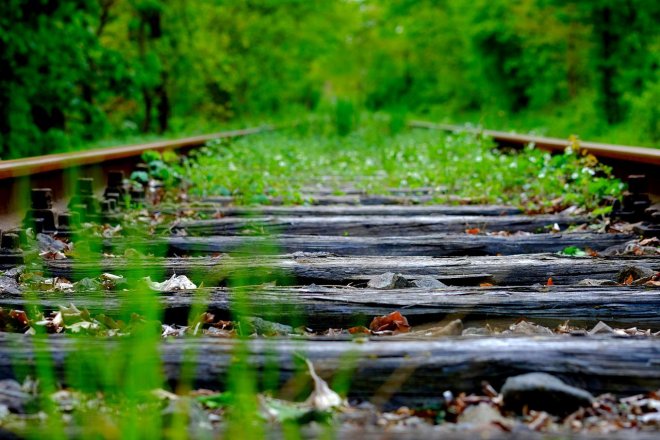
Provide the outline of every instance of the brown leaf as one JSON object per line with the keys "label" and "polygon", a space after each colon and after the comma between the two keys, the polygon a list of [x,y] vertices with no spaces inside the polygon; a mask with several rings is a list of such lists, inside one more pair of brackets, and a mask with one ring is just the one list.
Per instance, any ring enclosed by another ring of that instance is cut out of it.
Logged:
{"label": "brown leaf", "polygon": [[551,277],[547,279],[546,286],[553,286],[554,284],[554,283]]}
{"label": "brown leaf", "polygon": [[19,324],[24,326],[28,326],[29,321],[25,312],[21,310],[11,310],[9,313],[9,317],[15,320]]}
{"label": "brown leaf", "polygon": [[479,284],[480,287],[493,287],[493,284],[492,283],[484,282]]}
{"label": "brown leaf", "polygon": [[631,285],[634,280],[633,276],[631,273],[623,282],[624,285]]}
{"label": "brown leaf", "polygon": [[395,311],[390,314],[374,318],[369,327],[374,332],[386,331],[407,332],[411,329],[406,318],[398,311]]}
{"label": "brown leaf", "polygon": [[599,255],[600,254],[596,251],[588,247],[585,247],[585,251],[589,256],[594,257],[598,257]]}
{"label": "brown leaf", "polygon": [[644,239],[639,242],[639,245],[644,246],[660,245],[660,239],[659,239],[656,237],[651,237],[653,238],[648,238]]}
{"label": "brown leaf", "polygon": [[363,326],[356,326],[348,329],[348,332],[351,334],[367,334],[371,333],[370,330]]}
{"label": "brown leaf", "polygon": [[466,228],[465,233],[472,235],[476,235],[480,233],[481,232],[479,228],[470,228],[472,229],[467,229]]}
{"label": "brown leaf", "polygon": [[219,320],[219,321],[212,324],[212,326],[219,329],[228,330],[233,330],[234,328],[234,322],[230,321]]}

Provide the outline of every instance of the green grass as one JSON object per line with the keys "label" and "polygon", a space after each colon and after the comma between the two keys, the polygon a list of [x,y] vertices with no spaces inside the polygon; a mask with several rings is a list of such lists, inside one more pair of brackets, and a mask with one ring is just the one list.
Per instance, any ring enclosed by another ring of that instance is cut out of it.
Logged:
{"label": "green grass", "polygon": [[[24,295],[29,302],[30,327],[36,333],[28,343],[40,353],[30,371],[16,371],[17,378],[32,375],[36,389],[26,415],[0,415],[0,426],[29,438],[62,438],[137,439],[166,438],[170,439],[213,438],[208,426],[199,427],[193,417],[203,413],[204,400],[195,398],[194,374],[197,356],[204,355],[191,347],[184,351],[176,389],[167,384],[157,347],[163,342],[159,322],[166,322],[155,293],[138,280],[148,276],[159,281],[168,278],[164,271],[134,272],[129,281],[110,289],[125,290],[127,302],[122,304],[119,311],[107,314],[130,324],[128,332],[121,336],[107,336],[107,332],[70,332],[71,323],[80,318],[70,315],[65,320],[65,331],[58,338],[67,338],[73,345],[75,354],[66,359],[63,371],[59,371],[49,350],[49,337],[46,326],[37,324],[44,315],[33,302],[41,297],[57,298],[59,293],[40,291],[38,279],[42,270],[41,261],[37,260],[28,264],[29,275],[22,276],[26,283],[31,279],[32,290]],[[232,438],[263,438],[267,428],[260,401],[265,397],[264,391],[277,392],[278,378],[280,374],[278,360],[274,358],[267,367],[263,379],[258,379],[259,373],[251,363],[247,343],[253,336],[237,332],[227,378],[218,378],[227,386],[212,391],[224,393],[222,415],[225,434]],[[259,312],[245,307],[243,295],[260,293],[248,287],[272,280],[275,275],[266,267],[262,270],[242,271],[227,281],[233,289],[233,321],[240,323]],[[206,298],[201,290],[195,293],[195,303],[189,312],[188,325],[192,327],[206,309]],[[75,256],[82,261],[101,261],[101,253],[86,250],[81,246]],[[299,438],[297,423],[287,423],[287,438]],[[294,379],[304,385],[310,383],[302,364]],[[250,252],[257,258],[266,251],[251,247]],[[290,318],[296,311],[292,308],[283,308],[282,313]],[[59,381],[60,376],[66,378],[67,386],[63,387]],[[81,295],[103,294],[97,292],[80,292]],[[101,319],[95,312],[88,320]],[[193,339],[198,337],[188,333],[184,338]],[[86,237],[79,237],[79,244]]]}
{"label": "green grass", "polygon": [[320,183],[335,189],[335,194],[341,194],[346,185],[354,186],[371,194],[382,194],[393,188],[412,188],[431,187],[438,191],[437,202],[448,202],[451,195],[469,199],[474,203],[504,203],[517,205],[531,211],[555,211],[574,205],[591,210],[599,209],[605,196],[619,197],[623,186],[619,180],[611,178],[610,169],[598,163],[593,156],[584,156],[576,149],[554,156],[530,147],[516,153],[499,151],[491,141],[469,134],[450,135],[441,132],[424,130],[402,131],[392,135],[392,118],[373,118],[348,135],[338,135],[325,125],[302,125],[294,129],[247,137],[230,142],[213,142],[193,155],[187,163],[185,173],[191,181],[191,192],[198,196],[233,195],[242,204],[266,204],[270,197],[280,197],[287,203],[299,204],[308,201],[305,188]]}

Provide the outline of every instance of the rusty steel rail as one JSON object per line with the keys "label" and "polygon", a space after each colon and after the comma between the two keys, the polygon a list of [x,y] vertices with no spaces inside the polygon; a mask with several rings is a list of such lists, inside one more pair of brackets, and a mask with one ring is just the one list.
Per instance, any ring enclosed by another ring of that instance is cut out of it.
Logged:
{"label": "rusty steel rail", "polygon": [[[493,138],[496,143],[510,146],[523,147],[531,143],[541,149],[553,152],[563,152],[570,142],[565,139],[515,134],[501,131],[471,128],[448,124],[435,123],[423,121],[410,121],[409,126],[413,128],[421,128],[454,132],[466,132],[485,135]],[[580,148],[592,154],[598,158],[641,164],[648,166],[660,167],[660,149],[649,148],[636,146],[625,146],[592,142],[579,141]]]}
{"label": "rusty steel rail", "polygon": [[246,129],[234,130],[165,141],[159,141],[141,144],[130,145],[48,155],[10,160],[0,161],[0,180],[51,172],[65,169],[98,164],[136,157],[140,156],[144,151],[151,150],[157,151],[192,148],[200,146],[211,140],[239,137],[274,130],[273,126],[263,126]]}
{"label": "rusty steel rail", "polygon": [[168,150],[186,151],[203,145],[210,140],[241,137],[275,130],[280,127],[262,126],[237,130],[233,130],[172,140],[157,141],[146,143],[48,155],[11,160],[0,161],[0,230],[20,223],[29,202],[29,192],[31,188],[51,188],[54,196],[54,207],[59,210],[66,210],[66,201],[73,195],[76,178],[89,177],[94,179],[94,191],[102,191],[107,181],[107,175],[109,171],[117,170],[129,173],[135,169],[135,165],[141,161],[140,157],[143,152],[149,150],[161,151]]}

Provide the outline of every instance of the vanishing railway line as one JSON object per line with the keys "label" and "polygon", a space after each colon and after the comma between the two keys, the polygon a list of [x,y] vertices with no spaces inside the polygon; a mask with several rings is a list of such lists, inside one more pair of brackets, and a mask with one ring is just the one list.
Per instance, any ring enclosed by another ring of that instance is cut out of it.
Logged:
{"label": "vanishing railway line", "polygon": [[[565,214],[529,216],[510,206],[420,205],[433,190],[413,192],[394,190],[387,196],[373,197],[359,193],[333,197],[331,189],[309,189],[320,205],[245,207],[233,206],[230,197],[200,200],[185,206],[144,207],[169,216],[148,234],[85,236],[69,215],[56,216],[51,191],[34,190],[28,225],[42,232],[40,253],[56,254],[63,242],[46,236],[65,236],[86,252],[70,258],[48,258],[34,263],[36,244],[26,242],[24,231],[8,224],[17,219],[9,214],[3,222],[3,269],[10,271],[0,285],[0,307],[19,310],[33,304],[49,312],[69,303],[113,317],[145,307],[145,299],[127,288],[107,291],[88,280],[135,280],[148,275],[155,281],[183,274],[204,288],[165,288],[153,298],[169,325],[186,326],[192,309],[205,310],[222,320],[233,320],[237,308],[247,310],[256,332],[271,335],[247,340],[248,363],[260,374],[275,353],[279,369],[277,387],[285,387],[297,373],[297,357],[302,353],[325,379],[350,372],[349,400],[371,402],[379,410],[397,407],[450,408],[459,392],[481,392],[483,380],[499,391],[508,378],[527,373],[550,373],[574,388],[544,395],[542,383],[528,395],[521,391],[518,396],[528,408],[548,412],[554,417],[566,417],[550,404],[559,394],[569,409],[582,388],[594,396],[605,393],[627,396],[660,389],[660,259],[657,253],[645,253],[640,233],[652,244],[657,232],[658,209],[647,202],[619,208],[622,219],[643,220],[647,225],[613,233],[588,229],[593,219]],[[145,149],[195,148],[213,138],[244,136],[273,129],[266,127],[145,145],[22,160],[0,162],[0,177],[8,194],[34,186],[64,189],[71,167],[78,176],[95,176],[101,183],[108,169],[130,169]],[[163,339],[158,352],[168,384],[177,387],[190,349],[198,353],[191,384],[196,387],[224,389],[237,344],[235,338],[217,338],[209,330],[204,337]],[[50,335],[47,350],[31,344],[29,335],[0,332],[0,379],[17,378],[35,370],[35,358],[51,352],[58,380],[67,385],[66,361],[80,354],[81,347],[62,335]],[[581,144],[598,157],[657,171],[660,166],[660,150]],[[42,295],[18,284],[16,266],[23,260],[47,279],[87,284],[84,294],[68,288]],[[73,192],[80,205],[102,205],[106,211],[97,213],[104,223],[122,224],[124,214],[97,194],[88,180],[83,194]],[[483,131],[497,142],[534,143],[540,148],[561,149],[560,142]],[[575,405],[583,408],[579,421],[586,427],[601,402],[594,397]],[[110,337],[91,340],[84,350],[112,352],[119,343]],[[659,190],[653,183],[647,191],[635,177],[634,203]],[[115,172],[105,195],[129,191]],[[472,438],[474,431],[440,431],[462,438]],[[647,438],[644,430],[629,429],[627,438]],[[382,327],[374,327],[372,317],[389,315]],[[412,127],[450,129],[455,128],[415,122]],[[531,435],[540,426],[517,421]],[[579,256],[560,253],[567,248],[586,250]],[[343,433],[349,438],[360,431],[355,425]],[[511,394],[502,403],[515,413]],[[418,430],[450,429],[425,425]],[[19,205],[5,205],[6,215]],[[390,318],[398,310],[406,319]]]}
{"label": "vanishing railway line", "polygon": [[[4,203],[0,207],[0,214],[6,215],[12,212],[17,205],[15,201],[20,191],[25,191],[26,187],[48,187],[62,190],[58,197],[63,199],[71,196],[73,188],[65,183],[70,172],[90,177],[97,177],[99,188],[106,179],[107,172],[115,169],[132,170],[143,151],[153,150],[157,151],[172,150],[186,151],[204,145],[208,140],[239,137],[276,130],[276,127],[264,126],[184,138],[173,140],[74,152],[19,159],[0,161],[0,179],[3,183],[0,194]],[[660,163],[660,149],[602,144],[590,142],[580,142],[580,147],[604,161],[609,162],[620,175],[631,174],[644,174],[648,171],[656,170]],[[411,121],[409,127],[456,132],[464,131],[480,133],[490,137],[499,145],[521,147],[531,143],[542,149],[554,152],[561,152],[568,144],[566,140],[534,136],[520,135],[497,131],[477,129],[445,124],[438,124],[421,121]],[[334,200],[326,194],[320,194],[321,198],[328,197],[328,203],[344,204],[359,201],[359,194],[351,198]],[[651,179],[650,192],[653,196],[659,192],[654,172],[647,172],[647,178]],[[392,197],[392,203],[405,201],[399,193]],[[383,203],[383,199],[374,198],[373,204]],[[635,172],[629,172],[631,164],[635,166]]]}
{"label": "vanishing railway line", "polygon": [[[421,121],[411,121],[409,126],[413,128],[420,128],[453,132],[459,132],[463,131],[480,134],[490,137],[499,145],[510,146],[521,148],[529,144],[533,144],[538,148],[552,152],[561,152],[567,147],[567,141],[562,139],[519,134],[485,129],[469,128],[448,124],[439,124]],[[579,141],[580,148],[596,156],[601,160],[612,160],[644,166],[660,166],[660,149],[632,146],[626,146],[583,141]]]}

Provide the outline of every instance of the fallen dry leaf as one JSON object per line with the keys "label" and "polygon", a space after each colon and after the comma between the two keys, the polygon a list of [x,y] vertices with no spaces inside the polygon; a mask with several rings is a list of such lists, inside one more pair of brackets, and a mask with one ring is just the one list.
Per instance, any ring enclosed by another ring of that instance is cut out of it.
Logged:
{"label": "fallen dry leaf", "polygon": [[178,275],[174,274],[171,278],[165,281],[160,283],[151,281],[149,277],[146,278],[147,283],[152,290],[159,291],[189,290],[197,289],[197,286],[184,275]]}
{"label": "fallen dry leaf", "polygon": [[351,334],[369,334],[370,332],[370,330],[363,326],[356,326],[348,329],[348,332]]}
{"label": "fallen dry leaf", "polygon": [[588,247],[585,247],[585,251],[587,254],[588,255],[592,257],[598,257],[599,255],[599,253]]}
{"label": "fallen dry leaf", "polygon": [[493,284],[492,283],[484,282],[479,284],[480,287],[493,287]]}
{"label": "fallen dry leaf", "polygon": [[317,410],[324,411],[343,406],[348,405],[337,393],[332,390],[324,380],[319,377],[315,370],[313,365],[309,360],[305,359],[310,374],[314,382],[314,389],[308,398],[304,403]]}
{"label": "fallen dry leaf", "polygon": [[39,256],[46,260],[60,260],[65,259],[67,258],[65,254],[63,252],[59,251],[46,251],[40,253]]}
{"label": "fallen dry leaf", "polygon": [[10,318],[16,321],[21,325],[26,326],[30,323],[25,312],[21,310],[10,310],[9,315]]}
{"label": "fallen dry leaf", "polygon": [[553,286],[554,284],[554,283],[551,277],[547,279],[546,286]]}
{"label": "fallen dry leaf", "polygon": [[465,233],[472,235],[476,235],[480,233],[481,232],[479,228],[470,228],[472,229],[467,229],[466,228]]}
{"label": "fallen dry leaf", "polygon": [[407,320],[399,311],[395,311],[390,314],[374,318],[369,327],[374,332],[388,331],[401,332],[407,332],[411,329]]}
{"label": "fallen dry leaf", "polygon": [[644,239],[639,242],[639,245],[644,246],[651,246],[653,245],[660,246],[660,239],[659,239],[656,237],[651,237],[653,238],[648,238]]}
{"label": "fallen dry leaf", "polygon": [[634,280],[633,276],[631,273],[623,282],[624,285],[631,285]]}

